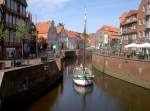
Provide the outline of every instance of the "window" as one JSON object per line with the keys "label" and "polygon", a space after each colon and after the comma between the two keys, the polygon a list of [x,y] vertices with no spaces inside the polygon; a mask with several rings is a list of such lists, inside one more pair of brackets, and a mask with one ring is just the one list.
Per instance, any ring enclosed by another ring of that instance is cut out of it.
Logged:
{"label": "window", "polygon": [[16,17],[14,15],[13,20],[13,24],[15,24],[15,21]]}
{"label": "window", "polygon": [[20,13],[20,6],[21,5],[17,4],[17,13]]}
{"label": "window", "polygon": [[6,14],[6,22],[9,22],[9,16],[10,15]]}
{"label": "window", "polygon": [[13,11],[13,7],[14,1],[13,0],[9,0],[11,1],[11,8]]}
{"label": "window", "polygon": [[12,23],[12,15],[10,15],[9,18],[9,23]]}
{"label": "window", "polygon": [[17,5],[15,1],[14,4],[14,10],[17,11]]}
{"label": "window", "polygon": [[142,33],[140,32],[138,34],[140,39],[142,37]]}
{"label": "window", "polygon": [[22,15],[23,12],[23,6],[20,6],[20,11]]}
{"label": "window", "polygon": [[145,35],[146,35],[144,31],[143,32],[143,37],[145,37]]}
{"label": "window", "polygon": [[139,20],[139,25],[142,25],[141,20]]}
{"label": "window", "polygon": [[145,19],[143,19],[143,25],[145,25]]}
{"label": "window", "polygon": [[13,40],[13,33],[14,32],[10,31],[10,41],[12,44]]}
{"label": "window", "polygon": [[9,31],[7,29],[5,33],[6,34],[5,41],[8,42],[9,42]]}
{"label": "window", "polygon": [[133,34],[133,38],[132,36],[133,40],[135,40],[137,39],[137,35],[135,34]]}
{"label": "window", "polygon": [[7,0],[7,5],[9,9],[10,7],[10,1],[12,0]]}

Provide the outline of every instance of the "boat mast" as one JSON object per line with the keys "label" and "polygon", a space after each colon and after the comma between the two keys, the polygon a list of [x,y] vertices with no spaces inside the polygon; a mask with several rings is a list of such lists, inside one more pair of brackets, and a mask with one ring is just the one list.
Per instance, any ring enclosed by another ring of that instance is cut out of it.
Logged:
{"label": "boat mast", "polygon": [[85,74],[85,54],[86,42],[85,44],[87,35],[87,28],[86,30],[87,26],[87,20],[86,7],[85,9],[85,13],[84,26],[84,34],[83,32],[84,38],[84,42],[83,40],[84,44],[83,55],[83,68]]}

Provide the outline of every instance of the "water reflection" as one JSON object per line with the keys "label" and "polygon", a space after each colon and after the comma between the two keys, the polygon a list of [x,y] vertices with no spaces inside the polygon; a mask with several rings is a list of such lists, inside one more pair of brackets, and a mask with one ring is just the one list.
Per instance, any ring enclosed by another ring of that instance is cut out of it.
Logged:
{"label": "water reflection", "polygon": [[[55,88],[46,95],[34,103],[32,105],[28,110],[29,111],[150,111],[150,104],[149,106],[150,100],[150,91],[145,89],[123,81],[113,78],[102,73],[101,73],[93,68],[93,73],[95,76],[95,81],[92,87],[83,88],[75,85],[72,80],[72,75],[73,67],[77,64],[81,64],[80,59],[76,60],[78,61],[72,60],[70,60],[65,63],[65,67],[63,81],[60,85]],[[87,65],[91,68],[92,68],[92,66],[89,61]]]}
{"label": "water reflection", "polygon": [[101,88],[102,88],[103,91],[111,93],[114,97],[119,99],[122,103],[126,110],[127,111],[150,111],[150,104],[149,106],[150,100],[150,90],[145,89],[129,83],[127,82],[125,82],[121,80],[113,78],[107,75],[100,72],[93,68],[93,72],[95,75],[95,81],[97,85]]}
{"label": "water reflection", "polygon": [[91,93],[92,93],[93,89],[93,86],[89,86],[85,87],[79,86],[75,84],[73,84],[73,86],[74,90],[78,93],[77,94],[81,95],[85,95],[85,96]]}

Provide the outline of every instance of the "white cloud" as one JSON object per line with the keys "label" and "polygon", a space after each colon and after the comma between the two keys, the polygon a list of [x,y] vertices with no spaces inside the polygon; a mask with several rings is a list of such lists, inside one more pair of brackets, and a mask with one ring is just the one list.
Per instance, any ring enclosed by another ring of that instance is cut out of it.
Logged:
{"label": "white cloud", "polygon": [[51,19],[50,16],[51,15],[52,17],[52,14],[55,14],[57,10],[58,9],[64,6],[64,4],[70,1],[71,0],[27,0],[28,6],[28,10],[32,12],[31,13],[34,15],[32,16],[37,15],[38,15],[38,17],[40,20]]}
{"label": "white cloud", "polygon": [[31,5],[35,5],[33,6],[39,5],[43,5],[43,8],[46,4],[47,5],[51,6],[56,5],[54,6],[59,5],[65,4],[63,3],[70,1],[68,0],[27,0],[28,4]]}
{"label": "white cloud", "polygon": [[61,4],[65,2],[68,2],[70,0],[48,0],[49,3],[57,5],[57,4]]}

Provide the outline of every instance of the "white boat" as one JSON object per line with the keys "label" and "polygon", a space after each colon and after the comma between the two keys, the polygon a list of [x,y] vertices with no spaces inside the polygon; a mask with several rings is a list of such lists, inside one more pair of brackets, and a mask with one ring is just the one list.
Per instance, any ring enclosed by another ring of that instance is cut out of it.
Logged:
{"label": "white boat", "polygon": [[91,72],[86,66],[85,68],[85,50],[86,46],[85,43],[87,36],[86,29],[87,23],[87,19],[86,14],[85,12],[85,17],[84,32],[84,37],[83,44],[84,42],[84,46],[83,50],[84,48],[83,53],[83,65],[81,65],[77,67],[74,68],[73,75],[74,73],[73,77],[73,81],[76,85],[83,86],[89,86],[93,84],[93,79],[92,78],[94,77]]}
{"label": "white boat", "polygon": [[88,86],[93,84],[92,80],[93,82],[93,77],[94,77],[91,73],[91,72],[88,68],[84,68],[81,64],[81,66],[77,67],[74,68],[73,73],[74,74],[73,77],[73,81],[76,85],[83,86]]}
{"label": "white boat", "polygon": [[83,86],[89,86],[93,84],[93,79],[92,81],[91,77],[87,77],[86,75],[77,75],[73,77],[73,81],[76,85]]}
{"label": "white boat", "polygon": [[89,86],[90,87],[86,86],[88,87],[81,87],[75,84],[73,84],[73,87],[76,92],[80,95],[86,95],[92,93],[93,89],[93,87]]}

